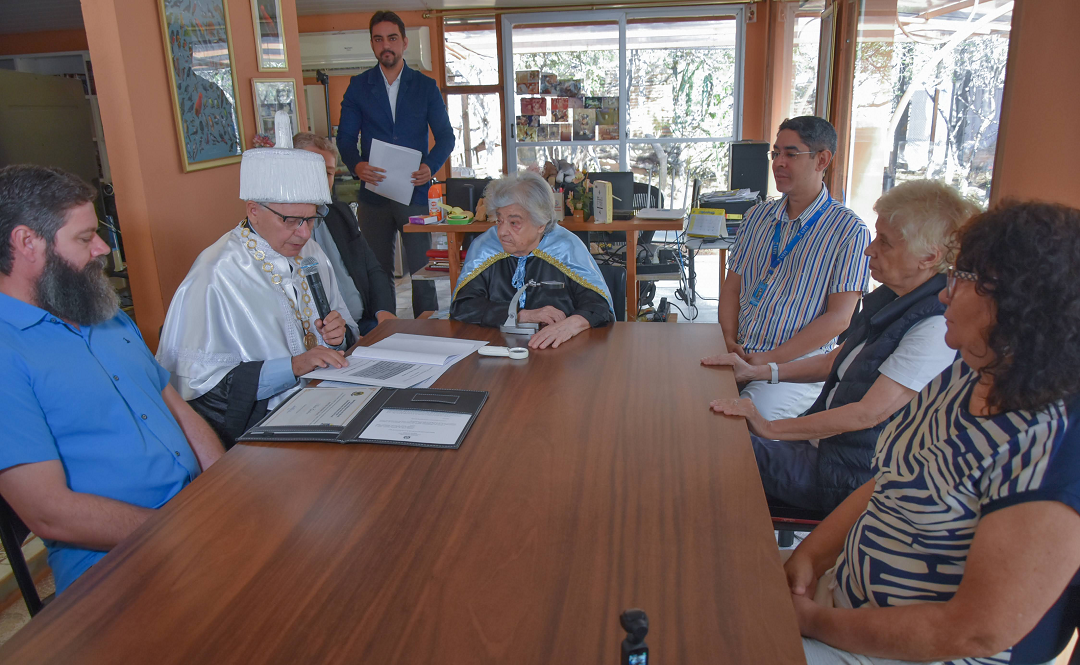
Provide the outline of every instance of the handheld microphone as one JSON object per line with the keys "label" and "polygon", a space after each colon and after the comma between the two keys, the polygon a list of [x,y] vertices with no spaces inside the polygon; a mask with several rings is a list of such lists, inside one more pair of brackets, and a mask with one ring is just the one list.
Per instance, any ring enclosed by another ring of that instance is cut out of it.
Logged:
{"label": "handheld microphone", "polygon": [[318,270],[319,263],[317,259],[309,257],[302,260],[299,271],[306,279],[320,319],[324,321],[331,311]]}

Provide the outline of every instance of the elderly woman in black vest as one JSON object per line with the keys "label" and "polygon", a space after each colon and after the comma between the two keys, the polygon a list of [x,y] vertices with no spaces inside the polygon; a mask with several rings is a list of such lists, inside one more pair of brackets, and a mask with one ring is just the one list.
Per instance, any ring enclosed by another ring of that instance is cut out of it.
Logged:
{"label": "elderly woman in black vest", "polygon": [[733,366],[737,381],[826,382],[815,404],[802,417],[770,421],[763,418],[749,399],[717,399],[710,405],[717,413],[746,417],[765,492],[772,499],[803,508],[830,511],[869,479],[876,440],[881,430],[923,387],[955,361],[955,352],[945,344],[944,306],[937,297],[945,285],[945,271],[953,259],[950,249],[957,231],[978,209],[952,189],[936,181],[905,182],[889,191],[876,202],[876,237],[866,251],[872,276],[883,285],[864,297],[862,310],[852,320],[840,346],[830,353],[778,365],[750,365],[733,353],[702,359],[705,365]]}

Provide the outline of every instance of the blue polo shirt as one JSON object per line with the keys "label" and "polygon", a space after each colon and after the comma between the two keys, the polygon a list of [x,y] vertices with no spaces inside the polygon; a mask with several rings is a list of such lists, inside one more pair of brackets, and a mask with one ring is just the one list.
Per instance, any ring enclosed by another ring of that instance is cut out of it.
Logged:
{"label": "blue polo shirt", "polygon": [[[159,508],[197,476],[201,469],[182,431],[161,397],[170,375],[156,362],[131,319],[121,311],[109,321],[79,329],[28,303],[0,294],[0,367],[5,368],[0,387],[0,403],[5,405],[4,437],[0,438],[0,470],[23,464],[61,460],[70,490],[97,495],[148,508]],[[45,540],[58,594],[106,554],[59,542]]]}

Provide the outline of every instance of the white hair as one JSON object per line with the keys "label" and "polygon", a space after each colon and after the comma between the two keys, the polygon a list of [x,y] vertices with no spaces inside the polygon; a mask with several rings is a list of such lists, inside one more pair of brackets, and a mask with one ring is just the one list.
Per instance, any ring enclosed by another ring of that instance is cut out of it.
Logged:
{"label": "white hair", "polygon": [[550,232],[555,226],[558,220],[554,208],[551,187],[540,175],[528,171],[523,171],[492,181],[485,189],[484,196],[489,210],[496,211],[502,207],[516,204],[522,206],[535,226],[544,226],[544,233]]}
{"label": "white hair", "polygon": [[936,267],[938,272],[945,272],[955,259],[957,232],[969,219],[981,210],[976,204],[960,195],[955,189],[941,182],[932,180],[913,180],[896,186],[881,196],[874,205],[874,210],[896,228],[907,242],[910,251],[917,256],[930,254],[937,248],[942,250],[942,256]]}

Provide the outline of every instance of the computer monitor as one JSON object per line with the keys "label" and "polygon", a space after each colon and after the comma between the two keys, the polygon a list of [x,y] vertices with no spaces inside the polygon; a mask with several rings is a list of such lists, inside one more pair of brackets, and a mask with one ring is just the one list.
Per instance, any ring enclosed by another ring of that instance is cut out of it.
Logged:
{"label": "computer monitor", "polygon": [[610,182],[612,186],[613,202],[613,210],[617,212],[633,212],[634,181],[632,172],[590,172],[587,177],[590,181],[602,180]]}
{"label": "computer monitor", "polygon": [[459,207],[474,212],[476,211],[476,204],[483,195],[485,189],[490,182],[490,178],[479,179],[475,178],[448,178],[446,182],[445,199],[447,205]]}

